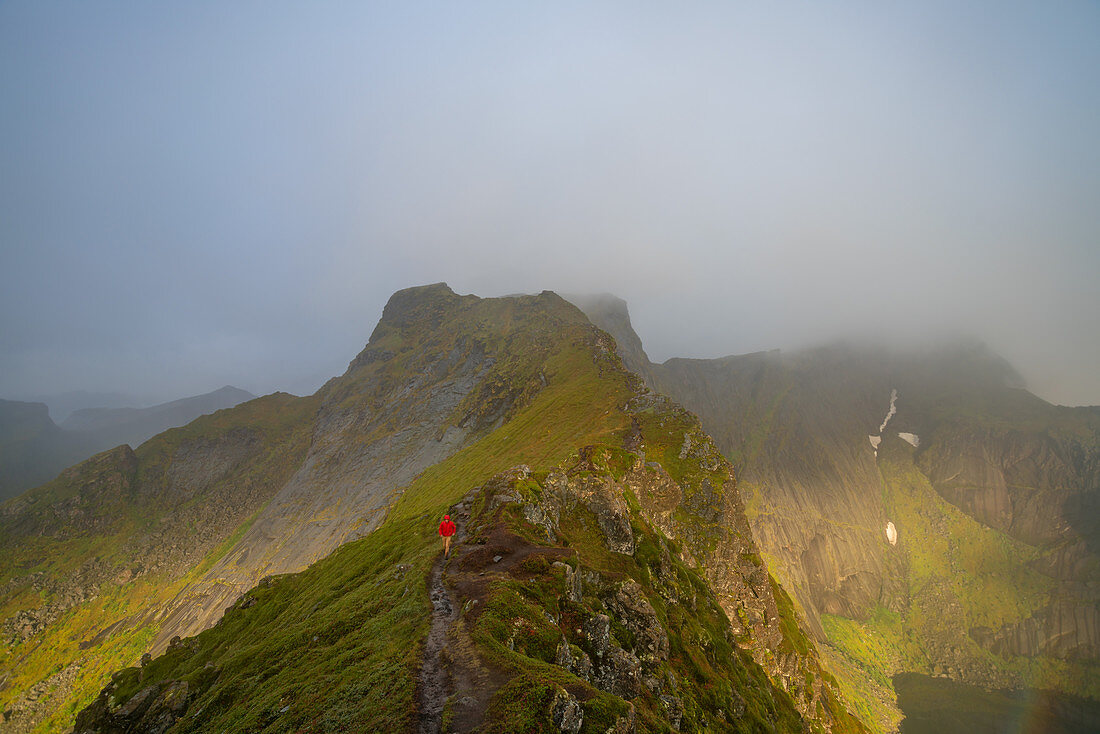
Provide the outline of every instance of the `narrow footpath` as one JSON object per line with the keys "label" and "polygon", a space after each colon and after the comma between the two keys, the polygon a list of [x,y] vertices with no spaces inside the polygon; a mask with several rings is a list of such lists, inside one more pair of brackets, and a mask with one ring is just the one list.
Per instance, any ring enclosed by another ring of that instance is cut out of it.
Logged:
{"label": "narrow footpath", "polygon": [[[432,566],[429,589],[432,606],[432,620],[425,647],[419,682],[420,712],[418,734],[436,734],[441,731],[443,709],[450,694],[452,685],[444,660],[444,652],[448,647],[449,630],[458,617],[453,600],[443,581],[444,558],[441,553]],[[452,543],[452,548],[457,550],[458,541],[465,533],[461,524]]]}
{"label": "narrow footpath", "polygon": [[419,734],[438,734],[442,729],[444,712],[450,699],[450,719],[448,731],[458,733],[470,731],[482,724],[489,699],[499,683],[480,661],[464,624],[459,599],[445,581],[444,572],[448,567],[457,569],[470,550],[465,544],[470,508],[474,494],[473,491],[450,509],[450,515],[456,521],[457,531],[452,542],[450,559],[444,559],[441,551],[432,567],[429,584],[429,592],[432,605],[432,620],[425,647],[419,681]]}

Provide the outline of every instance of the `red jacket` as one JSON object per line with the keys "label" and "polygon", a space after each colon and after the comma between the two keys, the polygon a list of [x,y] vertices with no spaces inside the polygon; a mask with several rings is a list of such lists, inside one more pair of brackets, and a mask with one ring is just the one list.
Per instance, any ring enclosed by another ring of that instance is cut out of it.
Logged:
{"label": "red jacket", "polygon": [[454,535],[457,529],[455,523],[449,520],[445,520],[440,523],[439,530],[439,536],[449,537]]}

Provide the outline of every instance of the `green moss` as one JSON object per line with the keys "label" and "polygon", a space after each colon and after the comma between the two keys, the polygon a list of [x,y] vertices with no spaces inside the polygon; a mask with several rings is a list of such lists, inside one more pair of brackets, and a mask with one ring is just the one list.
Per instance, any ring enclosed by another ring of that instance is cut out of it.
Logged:
{"label": "green moss", "polygon": [[560,730],[552,724],[549,714],[551,703],[557,687],[532,675],[519,675],[499,689],[492,699],[487,714],[488,722],[485,731],[492,734],[537,733],[557,734]]}

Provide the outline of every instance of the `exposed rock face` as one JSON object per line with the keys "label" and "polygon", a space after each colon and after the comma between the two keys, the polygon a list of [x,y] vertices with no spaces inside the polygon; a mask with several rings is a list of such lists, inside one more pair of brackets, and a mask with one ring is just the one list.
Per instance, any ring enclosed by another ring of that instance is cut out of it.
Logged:
{"label": "exposed rock face", "polygon": [[[752,536],[730,466],[691,416],[661,396],[649,394],[638,397],[630,409],[646,414],[671,416],[653,429],[675,432],[675,459],[705,472],[676,481],[660,463],[645,461],[646,443],[641,435],[628,434],[626,442],[635,452],[619,480],[600,469],[609,461],[608,449],[588,446],[579,452],[579,462],[567,470],[551,470],[540,482],[540,499],[535,502],[509,487],[527,480],[531,470],[524,465],[501,477],[493,487],[492,507],[516,502],[527,520],[543,529],[550,541],[558,538],[560,518],[580,506],[592,513],[609,550],[631,556],[636,550],[625,492],[637,497],[642,517],[679,545],[682,559],[704,576],[730,622],[732,635],[794,700],[799,711],[808,718],[821,718],[824,685],[815,655],[809,650],[795,651],[785,638],[771,581]],[[668,636],[640,586],[628,581],[600,597],[609,614],[594,614],[583,622],[584,650],[574,650],[564,639],[557,648],[557,664],[602,689],[628,699],[646,687],[661,688],[652,676],[658,664],[669,656]],[[634,645],[627,651],[612,641],[609,613],[630,632]],[[571,599],[581,600],[584,582],[578,573],[567,571],[566,581]],[[667,694],[671,722],[682,712],[678,699]],[[694,605],[697,599],[673,596],[671,602]],[[826,715],[822,722],[827,728],[833,724]]]}
{"label": "exposed rock face", "polygon": [[[1058,591],[1052,595],[1052,602],[1023,621],[998,629],[980,628],[971,631],[971,637],[1001,656],[1026,656],[1047,655],[1063,659],[1100,659],[1100,590],[1096,581],[1100,535],[1097,531],[1095,509],[1100,498],[1100,450],[1095,443],[1082,443],[1079,432],[1070,435],[1056,427],[1042,432],[972,425],[958,420],[939,427],[927,449],[918,456],[918,464],[944,499],[983,523],[1033,546],[1048,549],[1033,567],[1056,580]],[[1054,411],[1087,420],[1088,411],[1059,408]]]}
{"label": "exposed rock face", "polygon": [[1095,604],[1075,602],[1055,602],[1020,623],[993,630],[987,627],[971,629],[970,635],[984,647],[1001,656],[1023,656],[1048,655],[1062,659],[1100,659],[1100,611]]}
{"label": "exposed rock face", "polygon": [[1073,535],[1067,510],[1083,494],[1094,494],[1100,491],[1100,451],[1073,440],[1031,431],[978,427],[952,422],[939,428],[931,445],[919,455],[918,464],[927,475],[940,495],[981,522],[1033,545],[1055,543]]}
{"label": "exposed rock face", "polygon": [[576,698],[563,688],[557,688],[550,709],[550,716],[552,723],[562,731],[571,734],[577,734],[583,725],[583,710]]}
{"label": "exposed rock face", "polygon": [[616,591],[615,595],[606,598],[605,603],[609,609],[613,611],[624,626],[631,631],[635,639],[635,650],[642,662],[652,665],[668,658],[669,644],[667,633],[661,625],[654,609],[647,599],[643,589],[634,581],[627,581]]}
{"label": "exposed rock face", "polygon": [[[694,410],[725,454],[740,461],[739,490],[751,507],[752,535],[771,556],[778,559],[787,585],[805,613],[811,629],[822,638],[818,612],[861,616],[884,594],[883,526],[885,518],[874,454],[865,439],[869,425],[877,427],[887,406],[868,387],[800,402],[796,396],[827,380],[844,368],[826,363],[809,379],[795,379],[792,370],[779,362],[775,355],[764,354],[714,361],[672,360],[664,365],[649,365],[655,387]],[[857,404],[858,410],[839,410],[838,403],[849,400]]]}

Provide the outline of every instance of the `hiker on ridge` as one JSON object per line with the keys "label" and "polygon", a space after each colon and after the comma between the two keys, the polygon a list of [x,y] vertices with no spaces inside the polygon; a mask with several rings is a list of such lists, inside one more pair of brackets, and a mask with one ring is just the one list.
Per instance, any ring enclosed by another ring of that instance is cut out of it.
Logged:
{"label": "hiker on ridge", "polygon": [[439,534],[443,541],[444,546],[445,558],[449,557],[449,551],[451,540],[457,529],[455,523],[451,520],[449,515],[444,515],[443,519],[439,527]]}

